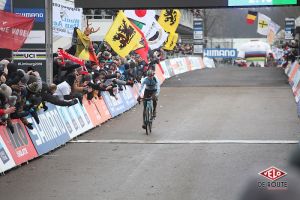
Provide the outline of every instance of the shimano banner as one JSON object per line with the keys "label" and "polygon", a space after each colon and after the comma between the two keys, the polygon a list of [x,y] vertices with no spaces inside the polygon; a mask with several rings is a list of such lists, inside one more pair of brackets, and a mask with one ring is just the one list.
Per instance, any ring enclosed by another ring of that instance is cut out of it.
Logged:
{"label": "shimano banner", "polygon": [[237,49],[233,49],[219,48],[206,48],[204,51],[204,55],[205,57],[214,58],[236,58],[237,56]]}

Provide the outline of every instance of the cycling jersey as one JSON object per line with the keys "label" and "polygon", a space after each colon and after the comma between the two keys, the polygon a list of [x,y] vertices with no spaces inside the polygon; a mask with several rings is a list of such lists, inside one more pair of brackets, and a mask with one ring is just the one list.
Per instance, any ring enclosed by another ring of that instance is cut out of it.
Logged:
{"label": "cycling jersey", "polygon": [[160,84],[158,79],[155,75],[152,79],[150,79],[147,77],[143,79],[142,80],[141,84],[141,88],[139,92],[139,95],[141,95],[144,89],[145,86],[145,90],[155,92],[157,96],[159,95],[160,91]]}

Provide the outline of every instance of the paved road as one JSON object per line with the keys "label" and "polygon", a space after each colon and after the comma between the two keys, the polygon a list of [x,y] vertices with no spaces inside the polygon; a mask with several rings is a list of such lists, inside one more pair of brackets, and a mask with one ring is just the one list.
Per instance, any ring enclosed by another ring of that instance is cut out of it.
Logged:
{"label": "paved road", "polygon": [[[286,78],[281,69],[242,69],[232,67],[191,72],[172,78],[165,83],[160,95],[158,116],[154,124],[154,131],[152,135],[146,136],[141,128],[141,120],[142,108],[139,106],[78,138],[79,141],[88,141],[92,143],[70,143],[56,151],[15,170],[10,171],[6,176],[0,177],[0,187],[1,199],[28,200],[60,200],[64,199],[77,200],[87,199],[92,200],[225,200],[237,199],[242,190],[245,189],[248,179],[257,177],[257,173],[273,165],[288,171],[287,161],[291,153],[296,146],[288,141],[298,141],[300,137],[300,127],[296,112],[296,107],[290,87],[285,82]],[[237,144],[228,143],[224,140],[240,140]],[[277,144],[259,144],[267,140]]]}

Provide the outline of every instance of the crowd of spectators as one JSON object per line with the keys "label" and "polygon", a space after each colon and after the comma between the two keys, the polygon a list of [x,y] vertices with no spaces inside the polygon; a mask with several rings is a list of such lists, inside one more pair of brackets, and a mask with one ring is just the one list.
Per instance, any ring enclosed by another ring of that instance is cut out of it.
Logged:
{"label": "crowd of spectators", "polygon": [[132,87],[135,82],[139,82],[149,68],[155,70],[155,66],[160,60],[165,59],[165,52],[161,49],[149,52],[149,61],[147,64],[138,54],[132,53],[124,59],[115,54],[111,48],[105,42],[98,45],[94,43],[94,49],[97,54],[98,64],[96,62],[86,61],[84,67],[64,58],[56,52],[53,56],[54,60],[53,67],[53,83],[47,83],[43,81],[39,73],[31,68],[25,70],[19,69],[16,64],[12,63],[9,59],[0,60],[0,119],[0,125],[4,125],[8,127],[13,134],[15,132],[12,123],[12,119],[20,119],[29,129],[33,129],[33,124],[28,122],[26,116],[32,116],[38,125],[39,119],[37,112],[40,109],[47,110],[46,102],[61,106],[70,106],[81,103],[84,95],[90,100],[96,96],[101,96],[101,91],[108,91],[111,96],[117,98],[116,93],[128,87]]}
{"label": "crowd of spectators", "polygon": [[193,45],[191,44],[177,43],[177,44],[172,51],[168,51],[168,55],[172,56],[174,56],[172,57],[177,56],[192,55],[193,53]]}

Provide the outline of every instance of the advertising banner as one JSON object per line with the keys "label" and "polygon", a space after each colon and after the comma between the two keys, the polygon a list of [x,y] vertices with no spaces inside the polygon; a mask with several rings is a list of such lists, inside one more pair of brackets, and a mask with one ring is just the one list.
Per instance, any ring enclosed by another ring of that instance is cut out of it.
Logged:
{"label": "advertising banner", "polygon": [[32,123],[34,129],[32,130],[28,129],[28,132],[37,151],[39,155],[42,155],[58,147],[67,142],[71,139],[68,133],[66,126],[67,124],[65,123],[63,118],[59,115],[58,111],[54,105],[48,103],[47,105],[49,110],[45,111],[47,112],[41,111],[38,112],[40,123],[41,124],[37,124],[33,117],[29,117],[27,118],[28,122]]}
{"label": "advertising banner", "polygon": [[11,154],[10,153],[3,140],[0,135],[0,173],[1,173],[10,169],[16,166],[16,165],[13,159]]}
{"label": "advertising banner", "polygon": [[175,74],[173,67],[175,66],[172,66],[172,62],[174,64],[178,64],[170,61],[172,60],[165,60],[165,62],[164,60],[166,69],[165,70],[164,65],[162,65],[163,68],[166,75],[166,72],[168,72],[169,76],[169,78],[176,75]]}
{"label": "advertising banner", "polygon": [[126,89],[122,89],[124,90],[120,92],[121,96],[123,99],[123,101],[126,107],[126,110],[129,110],[130,109],[137,104],[137,100],[134,96],[132,87],[128,86],[127,85]]}
{"label": "advertising banner", "polygon": [[293,80],[293,82],[292,91],[295,92],[297,88],[300,84],[299,85],[300,81],[300,71],[297,71]]}
{"label": "advertising banner", "polygon": [[191,70],[201,69],[202,67],[200,61],[201,60],[197,58],[199,57],[190,57],[189,59],[191,63]]}
{"label": "advertising banner", "polygon": [[121,99],[120,93],[117,93],[116,95],[117,99],[109,94],[108,92],[101,92],[101,94],[103,98],[112,117],[114,117],[126,111],[126,107],[124,103],[122,97]]}
{"label": "advertising banner", "polygon": [[83,106],[82,107],[79,103],[75,105],[70,107],[64,107],[56,106],[59,112],[60,116],[64,119],[64,123],[67,124],[67,128],[70,138],[73,138],[93,128],[93,126],[92,122]]}
{"label": "advertising banner", "polygon": [[94,101],[97,108],[100,113],[102,120],[102,122],[100,123],[102,123],[112,118],[110,113],[102,97],[98,98],[94,98],[94,100],[92,101]]}
{"label": "advertising banner", "polygon": [[289,78],[291,75],[291,74],[295,67],[296,62],[295,62],[291,64],[290,64],[288,68],[287,75]]}
{"label": "advertising banner", "polygon": [[294,81],[293,81],[295,76],[298,71],[300,65],[299,65],[296,61],[293,65],[291,72],[289,75],[289,82],[292,87],[294,83]]}
{"label": "advertising banner", "polygon": [[161,62],[160,63],[160,64],[164,72],[164,77],[167,79],[171,77],[169,70],[169,68],[166,62],[167,61],[163,61]]}
{"label": "advertising banner", "polygon": [[1,126],[0,129],[0,135],[2,138],[4,142],[16,164],[17,165],[19,165],[38,156],[38,155],[31,140],[27,131],[23,124],[20,120],[13,120],[14,131],[15,131],[13,135],[5,126]]}
{"label": "advertising banner", "polygon": [[95,104],[94,99],[90,100],[87,100],[85,97],[83,100],[84,109],[85,108],[92,122],[94,127],[99,125],[104,122],[103,121],[101,114],[100,113],[100,112]]}
{"label": "advertising banner", "polygon": [[[47,80],[46,77],[46,67],[47,63],[46,54],[48,48],[46,48],[46,31],[49,27],[46,26],[47,19],[46,16],[46,11],[45,7],[47,1],[28,0],[24,1],[16,0],[12,0],[13,12],[20,15],[27,17],[34,17],[34,22],[32,30],[29,35],[25,43],[22,47],[19,52],[14,52],[14,55],[18,55],[17,59],[13,58],[13,62],[17,64],[18,68],[24,69],[26,71],[28,67],[30,67],[39,72],[43,80]],[[19,53],[23,54],[21,52],[29,53],[36,56],[35,58],[27,57],[23,59]],[[39,56],[39,60],[35,59]]]}
{"label": "advertising banner", "polygon": [[54,36],[69,37],[71,38],[75,27],[81,28],[82,12],[82,8],[75,8],[74,3],[69,1],[63,0],[53,0],[53,33]]}
{"label": "advertising banner", "polygon": [[160,65],[157,65],[155,69],[155,74],[159,80],[160,84],[164,84],[162,83],[166,80],[165,79],[164,75],[161,70],[163,68],[158,66]]}
{"label": "advertising banner", "polygon": [[293,33],[295,30],[295,19],[293,18],[285,18],[285,38],[286,40],[290,40],[294,39],[293,34]]}
{"label": "advertising banner", "polygon": [[223,48],[206,48],[204,51],[204,56],[210,58],[236,58],[238,54],[237,49]]}

